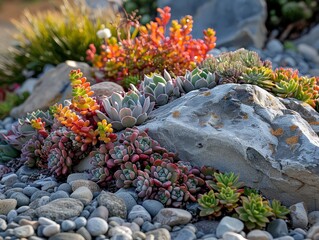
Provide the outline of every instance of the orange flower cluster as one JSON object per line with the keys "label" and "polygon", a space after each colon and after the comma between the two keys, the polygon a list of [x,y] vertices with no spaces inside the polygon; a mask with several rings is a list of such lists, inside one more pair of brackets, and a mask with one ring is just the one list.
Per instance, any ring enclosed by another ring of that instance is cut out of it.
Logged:
{"label": "orange flower cluster", "polygon": [[87,50],[87,60],[91,61],[96,68],[103,72],[105,79],[98,80],[108,80],[121,83],[126,78],[130,76],[137,76],[141,79],[147,74],[158,72],[162,73],[165,69],[173,75],[180,75],[184,74],[186,70],[192,70],[201,62],[206,58],[208,51],[214,48],[216,39],[214,29],[208,29],[204,31],[204,40],[200,39],[193,39],[191,33],[193,25],[193,21],[191,16],[187,16],[181,19],[179,24],[177,20],[172,21],[169,37],[165,37],[165,30],[171,16],[169,6],[162,9],[158,9],[160,16],[155,22],[151,22],[145,26],[140,26],[139,23],[131,23],[135,28],[139,30],[139,36],[133,39],[119,40],[113,37],[106,40],[106,44],[102,46],[100,55],[97,55],[95,46],[91,44],[89,50]]}
{"label": "orange flower cluster", "polygon": [[34,129],[38,130],[39,134],[43,136],[45,139],[48,135],[48,133],[45,128],[45,123],[44,121],[43,123],[41,118],[39,118],[31,120],[31,125]]}
{"label": "orange flower cluster", "polygon": [[83,74],[79,69],[77,70],[72,70],[70,73],[70,78],[72,89],[73,87],[72,93],[73,97],[72,102],[70,108],[75,109],[81,113],[82,115],[86,115],[91,113],[100,108],[100,107],[92,97],[91,97],[94,93],[95,92],[91,91],[90,84],[84,76],[83,78]]}
{"label": "orange flower cluster", "polygon": [[[73,89],[73,95],[72,102],[70,106],[62,106],[62,104],[56,104],[50,108],[51,111],[56,119],[63,125],[69,128],[77,135],[76,140],[82,143],[95,145],[97,143],[98,139],[106,143],[116,141],[116,136],[113,132],[112,126],[111,124],[107,124],[106,120],[96,123],[92,117],[92,113],[99,108],[99,106],[94,99],[90,97],[93,93],[90,88],[89,83],[86,82],[86,78],[82,77],[82,72],[79,70],[72,70],[70,74],[70,78]],[[77,115],[78,111],[81,115]],[[98,128],[95,127],[97,124]]]}

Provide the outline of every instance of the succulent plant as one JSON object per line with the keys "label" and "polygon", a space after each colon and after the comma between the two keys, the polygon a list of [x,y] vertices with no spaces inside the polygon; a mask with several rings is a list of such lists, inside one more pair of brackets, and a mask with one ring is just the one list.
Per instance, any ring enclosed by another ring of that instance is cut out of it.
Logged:
{"label": "succulent plant", "polygon": [[165,188],[161,187],[157,189],[157,191],[152,195],[154,195],[153,197],[154,199],[159,201],[160,202],[164,205],[168,206],[170,205],[172,200],[171,199],[171,195],[170,191],[172,190],[172,186],[171,186],[167,188]]}
{"label": "succulent plant", "polygon": [[112,158],[108,161],[112,161],[112,164],[110,163],[112,165],[119,165],[122,163],[128,162],[129,160],[133,162],[133,163],[137,161],[138,161],[139,157],[135,154],[134,148],[130,145],[116,145],[115,147],[111,149],[109,153],[111,157]]}
{"label": "succulent plant", "polygon": [[249,230],[254,229],[259,229],[264,228],[269,221],[269,217],[273,216],[274,215],[270,206],[269,205],[268,201],[263,200],[261,196],[255,194],[251,194],[251,195],[247,197],[243,196],[241,198],[242,206],[238,207],[234,210],[239,214],[239,219],[241,219],[245,224],[245,225]]}
{"label": "succulent plant", "polygon": [[105,119],[112,124],[113,128],[117,130],[121,130],[128,127],[133,127],[133,126],[142,124],[147,118],[149,113],[151,112],[154,107],[154,103],[150,102],[150,97],[145,98],[144,102],[140,99],[139,95],[132,91],[126,93],[123,98],[119,93],[114,93],[109,97],[101,101],[104,108],[104,113],[100,111],[96,111],[98,116],[101,120]]}
{"label": "succulent plant", "polygon": [[186,187],[187,186],[174,186],[170,192],[171,205],[174,207],[179,207],[183,204],[187,202],[190,196],[190,194]]}
{"label": "succulent plant", "polygon": [[189,192],[193,195],[197,194],[205,184],[205,182],[202,178],[198,177],[193,174],[188,174],[187,177],[187,181],[186,179],[185,185],[186,185]]}
{"label": "succulent plant", "polygon": [[211,216],[218,217],[221,215],[221,211],[222,207],[219,202],[219,198],[218,200],[215,196],[215,192],[212,190],[209,191],[209,192],[201,196],[198,200],[200,212],[200,216]]}
{"label": "succulent plant", "polygon": [[152,193],[154,184],[154,182],[153,177],[152,179],[147,171],[144,171],[138,170],[138,175],[137,179],[133,182],[133,186],[137,187],[136,188],[135,190],[138,194],[138,197],[146,199],[148,199]]}
{"label": "succulent plant", "polygon": [[222,188],[215,194],[217,198],[223,206],[224,207],[230,212],[238,206],[239,198],[241,194],[241,193],[235,190],[230,187],[225,187],[227,188]]}
{"label": "succulent plant", "polygon": [[166,188],[173,185],[175,183],[176,183],[180,176],[180,170],[179,170],[177,165],[173,163],[168,163],[161,160],[156,160],[151,167],[150,171],[153,178],[154,184],[158,187],[162,187]]}
{"label": "succulent plant", "polygon": [[203,88],[208,88],[210,89],[216,86],[218,81],[219,81],[219,77],[216,73],[212,73],[205,69],[203,70],[196,68],[191,72],[187,70],[185,76],[178,76],[176,79],[176,84],[178,87],[180,92],[184,94],[185,94],[193,90]]}
{"label": "succulent plant", "polygon": [[274,215],[275,218],[278,219],[286,219],[288,214],[290,213],[290,210],[286,207],[281,204],[281,202],[275,199],[274,199],[270,201],[270,206]]}
{"label": "succulent plant", "polygon": [[114,176],[116,180],[116,186],[119,188],[123,188],[121,187],[127,188],[131,187],[133,185],[133,181],[136,179],[137,179],[138,174],[138,170],[136,165],[130,162],[125,162],[125,163],[121,165],[121,169],[116,171],[114,175]]}
{"label": "succulent plant", "polygon": [[168,102],[177,98],[181,95],[180,94],[178,87],[174,86],[174,84],[170,75],[165,69],[164,71],[164,77],[160,76],[162,75],[155,74],[154,73],[152,77],[145,76],[143,81],[140,86],[140,90],[136,90],[138,89],[132,84],[130,86],[133,91],[140,95],[144,95],[146,98],[150,97],[151,102],[155,102],[155,105],[160,106],[167,104]]}
{"label": "succulent plant", "polygon": [[236,190],[242,186],[242,182],[238,182],[239,178],[239,176],[234,174],[233,172],[223,173],[219,173],[215,172],[214,174],[215,180],[216,178],[216,183],[212,181],[210,181],[208,182],[209,186],[218,191],[219,191],[223,188],[225,188],[229,187],[232,189]]}
{"label": "succulent plant", "polygon": [[42,169],[47,169],[47,155],[42,152],[42,148],[44,141],[44,139],[42,135],[38,134],[35,134],[29,141],[25,143],[21,151],[21,155],[19,159],[21,162],[21,164],[24,164],[31,168],[35,168],[34,167]]}
{"label": "succulent plant", "polygon": [[274,87],[275,87],[275,83],[273,80],[273,73],[272,69],[264,67],[252,67],[254,68],[250,68],[246,69],[240,78],[246,83],[256,85],[266,90],[271,92]]}
{"label": "succulent plant", "polygon": [[0,138],[0,163],[4,163],[15,159],[20,155],[20,152],[18,151],[10,145],[4,141],[1,140],[1,135]]}

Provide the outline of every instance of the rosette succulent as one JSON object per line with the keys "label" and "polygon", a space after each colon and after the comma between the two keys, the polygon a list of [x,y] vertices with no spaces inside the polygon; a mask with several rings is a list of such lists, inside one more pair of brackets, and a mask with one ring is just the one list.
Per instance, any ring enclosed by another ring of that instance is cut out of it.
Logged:
{"label": "rosette succulent", "polygon": [[239,198],[241,194],[241,193],[236,191],[230,187],[226,187],[225,189],[224,187],[220,189],[219,192],[215,193],[217,199],[219,199],[220,203],[221,204],[230,212],[238,206]]}
{"label": "rosette succulent", "polygon": [[138,170],[136,165],[130,162],[126,162],[126,163],[121,165],[121,169],[116,171],[114,175],[114,176],[116,180],[116,186],[119,188],[123,188],[121,187],[127,188],[131,187],[133,185],[133,181],[136,179],[137,179],[138,174]]}
{"label": "rosette succulent", "polygon": [[263,200],[261,196],[255,194],[251,194],[249,197],[241,196],[242,206],[238,207],[234,210],[239,214],[239,219],[240,219],[244,222],[246,227],[250,230],[251,229],[259,229],[264,228],[269,221],[269,217],[273,216],[274,215],[270,206],[269,205],[268,201]]}
{"label": "rosette succulent", "polygon": [[275,199],[274,199],[270,201],[272,202],[271,203],[270,205],[275,218],[278,219],[278,218],[281,219],[285,219],[287,218],[287,214],[291,213],[290,212],[290,210],[286,207],[281,204],[281,202]]}
{"label": "rosette succulent", "polygon": [[226,188],[229,187],[232,189],[236,190],[242,186],[242,183],[237,180],[239,180],[239,176],[234,174],[233,172],[225,173],[219,173],[215,172],[214,174],[215,180],[216,178],[216,183],[213,181],[207,181],[210,187],[211,187],[216,190],[220,191],[222,188]]}
{"label": "rosette succulent", "polygon": [[143,99],[136,93],[132,91],[124,94],[124,97],[118,93],[114,93],[109,97],[101,101],[104,109],[104,113],[100,111],[96,111],[98,116],[101,120],[105,119],[112,124],[113,128],[117,130],[121,130],[128,127],[133,127],[133,126],[142,124],[147,118],[150,113],[154,107],[155,103],[151,102],[149,97]]}
{"label": "rosette succulent", "polygon": [[21,151],[21,156],[19,160],[20,160],[22,165],[24,162],[24,164],[31,168],[35,167],[37,168],[46,169],[47,167],[47,155],[42,152],[42,147],[44,142],[44,138],[39,134],[35,134],[28,142],[26,142]]}
{"label": "rosette succulent", "polygon": [[165,69],[164,71],[164,77],[160,76],[162,75],[155,74],[151,77],[145,76],[143,81],[140,86],[140,91],[137,90],[135,86],[131,84],[130,86],[133,91],[140,95],[144,95],[146,98],[150,97],[151,102],[155,102],[156,105],[159,106],[167,104],[169,101],[179,97],[180,93],[178,87],[174,86],[174,84],[170,75]]}
{"label": "rosette succulent", "polygon": [[200,212],[200,216],[213,216],[217,217],[221,215],[221,211],[222,207],[219,202],[219,198],[218,200],[215,196],[215,192],[212,190],[209,191],[209,192],[201,196],[198,200]]}
{"label": "rosette succulent", "polygon": [[150,173],[154,180],[154,184],[158,187],[162,187],[166,188],[173,185],[173,184],[177,183],[178,180],[180,176],[180,170],[179,170],[177,165],[173,163],[168,163],[161,160],[156,160],[151,167],[150,172],[152,173]]}
{"label": "rosette succulent", "polygon": [[138,170],[138,175],[137,179],[133,182],[133,186],[137,187],[136,188],[135,190],[138,194],[138,197],[142,198],[147,199],[151,196],[152,192],[153,192],[154,182],[153,178],[145,171]]}
{"label": "rosette succulent", "polygon": [[207,88],[211,89],[212,88],[216,86],[218,81],[219,77],[216,73],[212,73],[207,70],[202,70],[198,68],[196,68],[191,72],[187,70],[185,76],[178,76],[176,79],[176,84],[178,87],[180,92],[184,94],[196,89]]}

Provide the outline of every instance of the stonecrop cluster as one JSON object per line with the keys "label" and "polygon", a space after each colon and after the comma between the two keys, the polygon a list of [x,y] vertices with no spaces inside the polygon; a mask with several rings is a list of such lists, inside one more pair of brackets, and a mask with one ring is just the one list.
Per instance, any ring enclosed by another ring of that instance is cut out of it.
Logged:
{"label": "stonecrop cluster", "polygon": [[105,40],[105,44],[101,46],[101,52],[98,56],[96,52],[96,47],[92,44],[87,52],[87,60],[91,61],[94,67],[98,69],[102,74],[101,81],[105,80],[112,81],[128,86],[127,79],[137,78],[139,80],[143,78],[145,74],[150,74],[155,72],[162,73],[165,69],[170,73],[174,75],[181,75],[187,70],[193,69],[206,58],[208,51],[214,48],[216,39],[214,29],[208,29],[204,31],[204,39],[193,39],[191,33],[193,25],[193,21],[191,16],[186,16],[179,21],[173,19],[168,38],[164,35],[171,16],[169,6],[162,9],[158,9],[160,16],[155,22],[152,21],[144,26],[137,21],[132,21],[132,25],[139,33],[138,37],[125,39],[117,39],[113,37]]}

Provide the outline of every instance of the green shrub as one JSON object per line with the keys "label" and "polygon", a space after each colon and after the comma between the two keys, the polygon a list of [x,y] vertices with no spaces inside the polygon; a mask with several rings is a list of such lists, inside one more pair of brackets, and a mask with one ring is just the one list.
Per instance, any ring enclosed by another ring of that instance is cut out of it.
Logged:
{"label": "green shrub", "polygon": [[[17,44],[9,50],[8,54],[0,58],[0,85],[7,84],[14,82],[22,82],[26,79],[22,72],[36,75],[42,71],[45,64],[51,64],[56,65],[67,60],[84,61],[89,44],[94,43],[97,47],[102,44],[101,39],[98,38],[97,31],[106,26],[112,30],[114,36],[116,32],[115,24],[119,24],[119,17],[111,10],[107,9],[101,10],[89,8],[84,1],[77,1],[71,4],[67,0],[61,6],[59,11],[54,11],[40,12],[34,15],[26,11],[20,21],[13,22],[18,31],[15,37]],[[114,25],[110,25],[112,21]]]}

